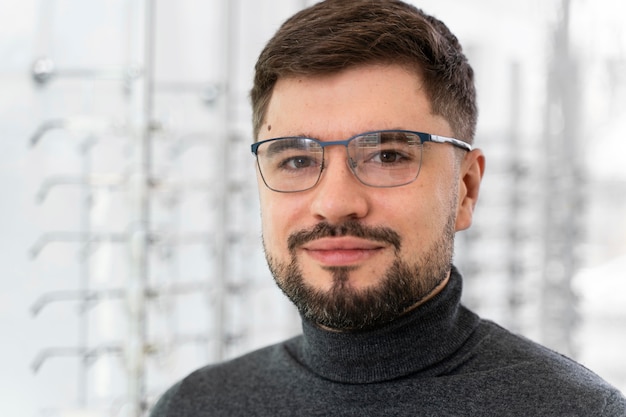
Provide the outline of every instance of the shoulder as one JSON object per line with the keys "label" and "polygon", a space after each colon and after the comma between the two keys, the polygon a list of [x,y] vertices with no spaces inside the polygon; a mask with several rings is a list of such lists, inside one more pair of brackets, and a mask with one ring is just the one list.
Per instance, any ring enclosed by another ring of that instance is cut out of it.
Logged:
{"label": "shoulder", "polygon": [[487,360],[492,364],[499,365],[526,365],[532,368],[533,364],[545,371],[551,370],[557,373],[562,372],[570,377],[576,375],[586,379],[602,381],[597,375],[576,361],[545,346],[531,340],[521,335],[515,334],[488,320],[482,319],[479,328],[482,333],[481,341],[477,344],[476,351],[481,353],[480,357]]}
{"label": "shoulder", "polygon": [[482,320],[477,332],[481,334],[472,352],[468,357],[464,366],[466,372],[473,373],[483,383],[497,384],[497,391],[510,394],[512,399],[531,400],[546,407],[546,415],[548,409],[553,408],[552,413],[556,410],[569,410],[573,415],[593,411],[591,415],[614,416],[626,416],[626,399],[619,391],[583,365],[568,357],[519,335],[514,334],[490,321]]}
{"label": "shoulder", "polygon": [[574,360],[549,348],[520,335],[515,334],[488,320],[481,320],[480,330],[483,334],[474,351],[475,356],[471,359],[475,361],[474,366],[485,369],[496,368],[505,368],[509,367],[521,369],[537,378],[562,378],[567,381],[574,383],[608,385],[598,376],[590,370]]}
{"label": "shoulder", "polygon": [[225,411],[241,406],[255,394],[275,389],[289,379],[291,374],[298,372],[294,361],[288,351],[287,346],[298,342],[300,338],[298,337],[281,343],[269,346],[221,363],[208,365],[195,371],[175,384],[166,391],[152,409],[151,417],[189,416],[210,415],[206,411],[213,410]]}
{"label": "shoulder", "polygon": [[290,356],[287,350],[287,346],[288,342],[283,342],[278,344],[272,345],[224,362],[206,366],[195,371],[183,380],[183,388],[192,387],[210,387],[216,389],[223,389],[226,384],[230,387],[240,387],[262,378],[271,378],[276,374],[283,372],[289,367],[290,360]]}

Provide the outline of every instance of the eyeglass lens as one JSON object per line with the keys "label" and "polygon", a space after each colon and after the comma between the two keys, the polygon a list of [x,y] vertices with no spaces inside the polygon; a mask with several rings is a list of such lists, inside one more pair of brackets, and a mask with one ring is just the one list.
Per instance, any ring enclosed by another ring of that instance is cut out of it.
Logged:
{"label": "eyeglass lens", "polygon": [[383,132],[372,132],[356,136],[345,142],[334,142],[329,144],[308,138],[296,137],[282,138],[261,143],[257,150],[257,159],[261,174],[267,186],[276,191],[288,192],[303,191],[316,185],[324,167],[324,146],[343,145],[347,148],[348,164],[357,178],[366,185],[377,187],[392,187],[408,184],[416,179],[421,165],[422,147],[420,137],[413,133],[402,131],[385,131]]}

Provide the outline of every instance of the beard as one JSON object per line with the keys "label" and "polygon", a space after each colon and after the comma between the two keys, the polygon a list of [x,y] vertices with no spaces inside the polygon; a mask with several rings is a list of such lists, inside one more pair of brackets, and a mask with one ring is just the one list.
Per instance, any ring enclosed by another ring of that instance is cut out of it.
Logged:
{"label": "beard", "polygon": [[[310,321],[329,328],[342,331],[372,330],[398,318],[426,297],[447,278],[451,267],[454,244],[454,216],[450,215],[438,239],[419,258],[412,262],[400,258],[401,236],[391,229],[382,227],[367,227],[355,220],[348,221],[338,226],[333,226],[325,222],[320,223],[310,230],[302,230],[291,235],[288,240],[288,246],[291,257],[290,262],[279,263],[265,248],[266,260],[278,286],[296,306],[303,317]],[[362,289],[355,289],[349,285],[349,275],[356,267],[325,267],[332,275],[331,289],[322,291],[307,284],[297,260],[296,249],[305,243],[320,238],[333,236],[353,236],[388,243],[395,248],[395,258],[387,270],[376,285]]]}

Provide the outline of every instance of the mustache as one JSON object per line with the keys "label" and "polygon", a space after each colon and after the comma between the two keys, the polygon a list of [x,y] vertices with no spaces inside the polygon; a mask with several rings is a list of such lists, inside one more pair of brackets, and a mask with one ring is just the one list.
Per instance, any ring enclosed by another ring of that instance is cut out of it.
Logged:
{"label": "mustache", "polygon": [[400,249],[401,245],[401,238],[399,234],[392,229],[385,227],[374,227],[366,226],[355,220],[350,220],[338,225],[332,225],[327,222],[321,222],[309,229],[302,230],[294,233],[288,237],[288,249],[293,254],[296,248],[316,239],[331,237],[337,237],[350,236],[391,244],[397,253]]}

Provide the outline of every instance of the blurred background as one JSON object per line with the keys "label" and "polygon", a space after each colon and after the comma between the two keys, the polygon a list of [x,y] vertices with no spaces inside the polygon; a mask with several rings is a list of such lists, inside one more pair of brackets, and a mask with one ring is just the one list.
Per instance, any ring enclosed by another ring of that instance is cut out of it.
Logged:
{"label": "blurred background", "polygon": [[[257,55],[282,20],[313,1],[295,0],[0,0],[0,370],[0,416],[142,416],[169,385],[201,365],[229,358],[298,333],[301,324],[295,310],[274,286],[262,253],[247,96]],[[465,276],[464,302],[486,317],[578,360],[624,391],[626,387],[626,139],[626,52],[625,3],[620,0],[415,0],[411,2],[446,22],[461,41],[476,72],[481,113],[476,144],[487,154],[487,171],[473,228],[457,235],[456,262]]]}

